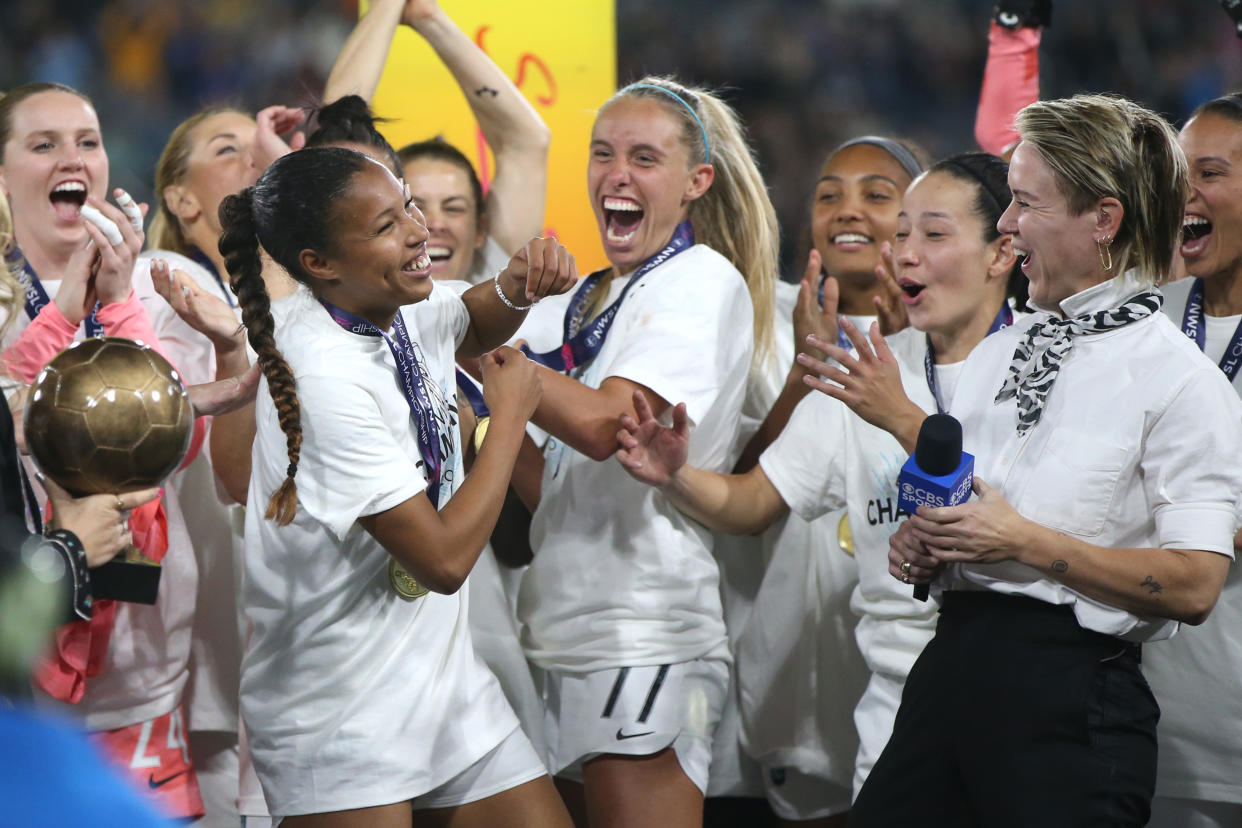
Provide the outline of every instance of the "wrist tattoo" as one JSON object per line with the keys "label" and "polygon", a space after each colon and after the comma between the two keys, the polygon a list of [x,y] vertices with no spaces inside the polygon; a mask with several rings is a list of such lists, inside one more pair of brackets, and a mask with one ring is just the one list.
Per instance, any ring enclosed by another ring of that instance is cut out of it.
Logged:
{"label": "wrist tattoo", "polygon": [[1163,586],[1154,580],[1151,575],[1147,575],[1144,581],[1140,583],[1140,586],[1149,588],[1150,594],[1156,594],[1162,592]]}
{"label": "wrist tattoo", "polygon": [[485,85],[474,91],[474,94],[478,97],[482,97],[489,94],[492,98],[496,98],[499,95],[499,91]]}
{"label": "wrist tattoo", "polygon": [[1051,568],[1054,572],[1061,573],[1068,571],[1069,565],[1067,561],[1061,559],[1057,559],[1051,564]]}

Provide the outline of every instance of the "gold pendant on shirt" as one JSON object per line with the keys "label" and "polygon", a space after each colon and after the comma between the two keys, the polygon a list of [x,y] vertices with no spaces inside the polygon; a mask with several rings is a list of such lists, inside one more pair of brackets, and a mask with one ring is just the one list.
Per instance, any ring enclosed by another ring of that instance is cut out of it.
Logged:
{"label": "gold pendant on shirt", "polygon": [[838,524],[837,533],[838,547],[846,554],[853,557],[855,553],[851,529],[848,519],[848,514],[842,514]]}
{"label": "gold pendant on shirt", "polygon": [[402,597],[408,600],[414,600],[428,593],[429,589],[421,584],[414,578],[394,559],[390,559],[388,570],[389,580],[394,590]]}

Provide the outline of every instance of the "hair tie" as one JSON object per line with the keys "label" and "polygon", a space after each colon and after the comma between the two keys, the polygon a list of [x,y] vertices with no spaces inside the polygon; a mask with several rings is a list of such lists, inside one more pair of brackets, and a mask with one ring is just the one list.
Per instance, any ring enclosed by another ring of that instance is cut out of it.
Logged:
{"label": "hair tie", "polygon": [[845,142],[839,146],[832,152],[833,157],[849,147],[861,144],[871,145],[882,149],[892,156],[903,168],[912,180],[923,172],[923,166],[908,148],[896,141],[886,137],[869,135],[855,138]]}
{"label": "hair tie", "polygon": [[711,163],[710,144],[706,130],[702,121],[692,105],[680,95],[673,91],[660,85],[645,83],[633,83],[620,90],[619,95],[634,89],[645,88],[656,90],[672,98],[683,105],[690,113],[699,127],[705,146],[705,163]]}
{"label": "hair tie", "polygon": [[297,472],[298,464],[294,462],[290,462],[287,468],[287,474],[286,472],[288,478],[294,478]]}

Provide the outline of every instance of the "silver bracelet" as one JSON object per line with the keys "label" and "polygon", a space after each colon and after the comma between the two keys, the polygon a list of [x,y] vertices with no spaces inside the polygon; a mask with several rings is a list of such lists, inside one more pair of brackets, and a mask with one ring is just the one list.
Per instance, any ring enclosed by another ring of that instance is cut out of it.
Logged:
{"label": "silver bracelet", "polygon": [[524,306],[520,306],[515,304],[506,297],[502,290],[498,280],[500,274],[498,273],[493,280],[496,293],[503,303],[509,308],[516,311],[525,311],[530,309],[534,303]]}

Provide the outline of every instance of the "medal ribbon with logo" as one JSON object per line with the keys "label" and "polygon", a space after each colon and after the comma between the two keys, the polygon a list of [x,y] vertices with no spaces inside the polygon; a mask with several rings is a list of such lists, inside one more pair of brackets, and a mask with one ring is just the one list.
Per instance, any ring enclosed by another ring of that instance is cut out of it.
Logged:
{"label": "medal ribbon with logo", "polygon": [[[1202,278],[1195,278],[1188,298],[1183,317],[1182,330],[1203,352],[1206,344],[1206,326],[1204,320],[1204,286]],[[1242,323],[1239,323],[1231,339],[1219,364],[1219,368],[1223,371],[1230,382],[1234,380],[1242,363]]]}
{"label": "medal ribbon with logo", "polygon": [[[416,347],[410,338],[400,311],[394,319],[391,337],[372,323],[356,315],[321,300],[322,305],[337,324],[346,331],[357,335],[381,338],[387,345],[395,360],[401,387],[415,424],[420,455],[423,460],[428,481],[427,494],[434,508],[439,508],[440,484],[444,465],[439,430],[434,413],[435,403],[427,374],[421,365]],[[426,594],[429,590],[418,582],[394,559],[390,559],[388,570],[390,582],[396,592],[406,599],[414,599]]]}
{"label": "medal ribbon with logo", "polygon": [[612,268],[606,268],[591,274],[583,279],[568,306],[564,320],[564,340],[562,346],[554,350],[536,354],[524,345],[521,350],[532,360],[560,372],[569,372],[590,362],[602,348],[609,330],[630,289],[650,271],[693,246],[695,242],[692,225],[688,219],[677,226],[668,244],[660,251],[640,265],[615,301],[586,326],[582,326],[593,289]]}

